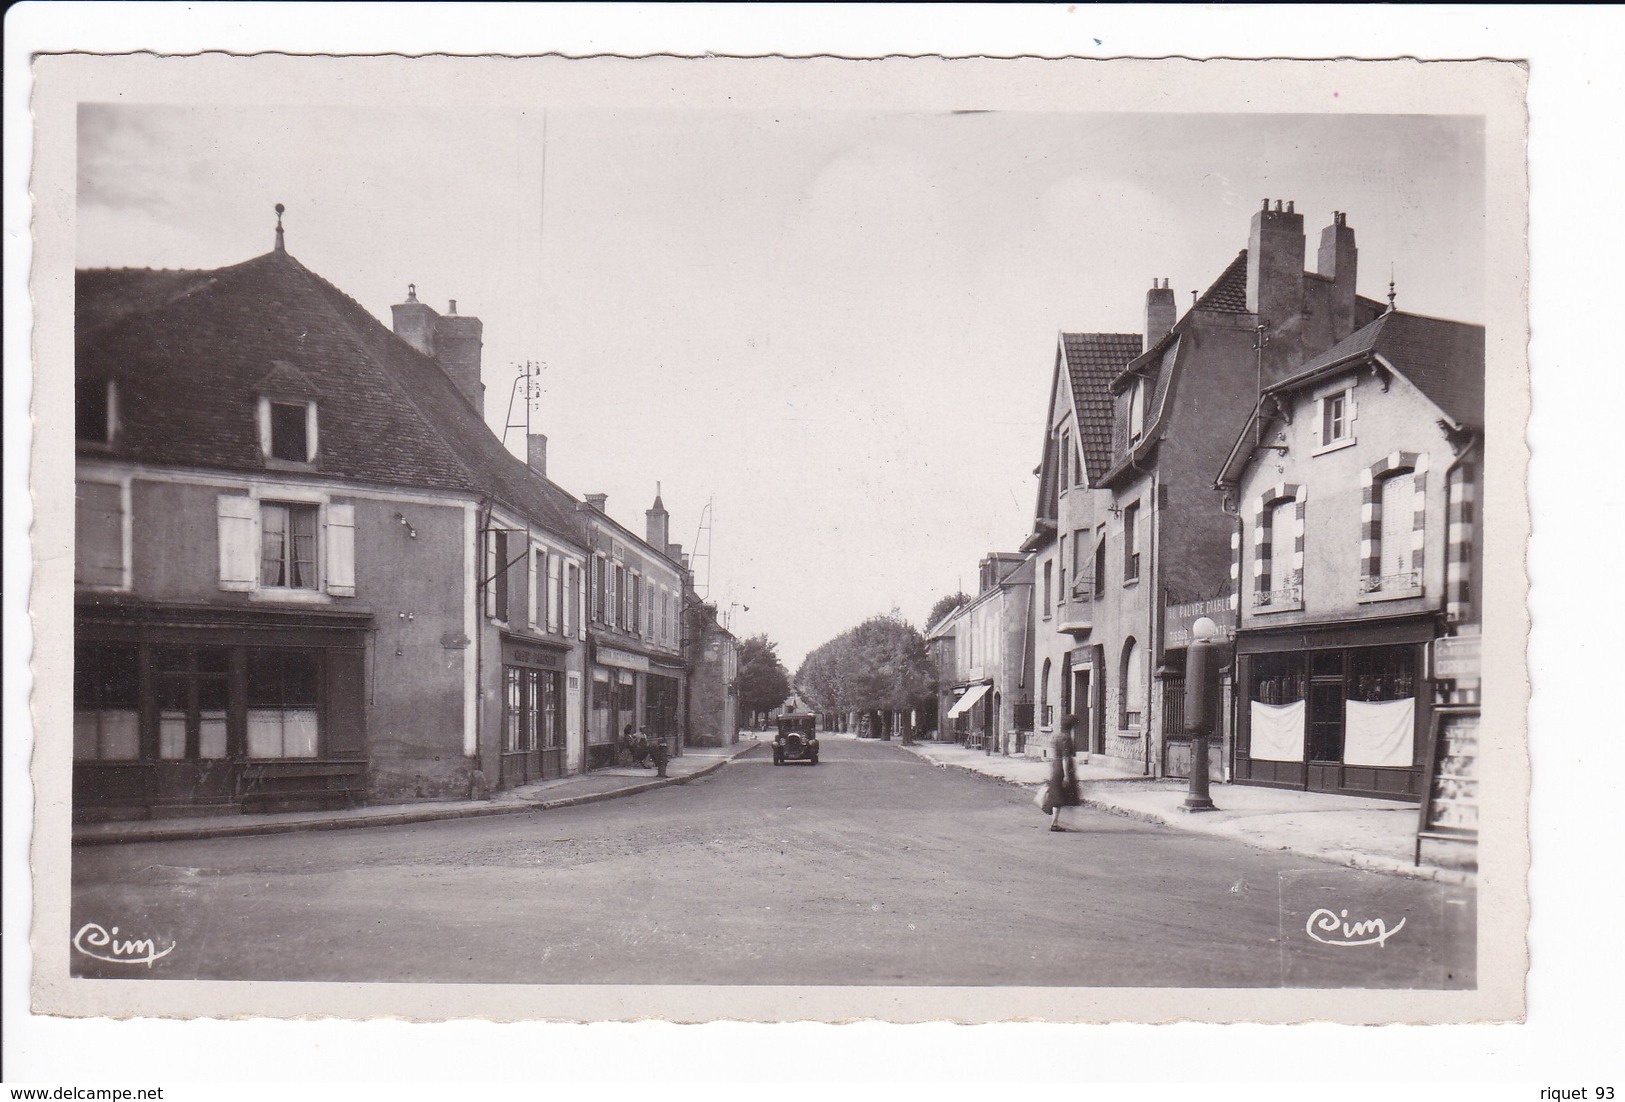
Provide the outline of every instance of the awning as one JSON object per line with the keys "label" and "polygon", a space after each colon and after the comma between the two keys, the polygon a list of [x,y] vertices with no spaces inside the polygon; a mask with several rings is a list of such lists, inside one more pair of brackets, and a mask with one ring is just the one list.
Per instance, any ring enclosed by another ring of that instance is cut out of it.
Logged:
{"label": "awning", "polygon": [[988,684],[979,684],[971,687],[958,699],[947,714],[947,718],[954,718],[966,711],[980,700],[992,686]]}

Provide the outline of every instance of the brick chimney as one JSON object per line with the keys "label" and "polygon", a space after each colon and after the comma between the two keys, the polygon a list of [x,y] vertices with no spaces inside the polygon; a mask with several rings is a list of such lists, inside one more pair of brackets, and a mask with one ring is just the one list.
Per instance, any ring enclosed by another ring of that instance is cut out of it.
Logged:
{"label": "brick chimney", "polygon": [[1332,282],[1326,299],[1332,332],[1330,336],[1333,344],[1354,332],[1354,313],[1356,292],[1357,256],[1354,230],[1347,225],[1346,212],[1334,212],[1333,223],[1323,229],[1318,250],[1317,273]]}
{"label": "brick chimney", "polygon": [[438,315],[434,310],[418,300],[415,293],[415,284],[409,284],[406,302],[392,306],[394,332],[418,351],[430,357],[434,357],[434,339],[435,325]]}
{"label": "brick chimney", "polygon": [[1247,308],[1274,331],[1295,325],[1303,309],[1303,268],[1306,244],[1302,216],[1294,212],[1293,203],[1276,200],[1273,211],[1267,198],[1261,210],[1254,214],[1249,235],[1246,294]]}
{"label": "brick chimney", "polygon": [[1142,350],[1148,350],[1172,329],[1177,319],[1177,306],[1167,278],[1159,283],[1155,278],[1152,287],[1147,293],[1145,312],[1145,324]]}
{"label": "brick chimney", "polygon": [[543,478],[547,477],[547,450],[548,438],[543,434],[530,432],[527,436],[527,462],[530,469]]}
{"label": "brick chimney", "polygon": [[483,324],[479,318],[457,315],[455,300],[450,300],[447,314],[438,319],[435,335],[436,358],[442,368],[455,383],[476,411],[484,416],[484,386],[481,380],[481,359]]}
{"label": "brick chimney", "polygon": [[606,511],[607,501],[607,494],[599,493],[593,493],[584,495],[585,502],[592,508],[602,513]]}
{"label": "brick chimney", "polygon": [[669,541],[669,515],[662,503],[659,483],[657,483],[657,492],[652,507],[646,511],[646,540],[654,548],[665,549]]}
{"label": "brick chimney", "polygon": [[407,302],[392,306],[394,332],[420,352],[431,357],[452,380],[472,407],[483,416],[484,386],[480,375],[483,325],[478,317],[461,316],[456,313],[456,300],[451,300],[447,314],[442,316],[416,298],[415,284],[409,284]]}
{"label": "brick chimney", "polygon": [[668,558],[679,561],[684,561],[684,557],[681,543],[668,543],[666,546],[666,553]]}

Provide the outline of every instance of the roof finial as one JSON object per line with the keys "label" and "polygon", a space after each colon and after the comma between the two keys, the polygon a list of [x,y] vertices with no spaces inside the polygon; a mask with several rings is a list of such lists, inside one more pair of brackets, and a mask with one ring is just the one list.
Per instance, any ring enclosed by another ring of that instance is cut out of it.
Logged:
{"label": "roof finial", "polygon": [[277,216],[277,220],[275,234],[275,252],[285,252],[284,233],[282,222],[282,215],[285,210],[284,204],[278,202],[274,208]]}
{"label": "roof finial", "polygon": [[1396,293],[1395,289],[1394,268],[1393,262],[1391,260],[1390,269],[1390,278],[1388,294],[1388,312],[1394,312],[1395,308]]}

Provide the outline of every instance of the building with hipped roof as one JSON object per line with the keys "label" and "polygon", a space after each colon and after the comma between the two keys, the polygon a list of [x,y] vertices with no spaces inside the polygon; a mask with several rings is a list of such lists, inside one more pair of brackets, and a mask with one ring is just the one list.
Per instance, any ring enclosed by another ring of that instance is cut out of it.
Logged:
{"label": "building with hipped roof", "polygon": [[1033,576],[1032,556],[1013,552],[991,552],[979,562],[977,594],[930,626],[924,640],[937,676],[937,739],[991,752],[1012,753],[1033,727],[1022,706],[1030,697],[1029,681]]}
{"label": "building with hipped roof", "polygon": [[1257,411],[1236,440],[1216,481],[1235,513],[1232,569],[1239,705],[1233,758],[1236,782],[1412,800],[1422,797],[1432,711],[1440,704],[1476,703],[1477,672],[1470,660],[1436,671],[1430,657],[1442,646],[1476,657],[1481,546],[1477,502],[1484,418],[1484,329],[1391,310],[1265,388]]}
{"label": "building with hipped roof", "polygon": [[594,546],[575,499],[547,479],[545,439],[529,440],[529,463],[509,454],[480,416],[480,320],[423,306],[411,287],[390,328],[286,252],[279,218],[274,250],[241,264],[209,271],[81,270],[76,279],[76,483],[74,808],[80,818],[222,813],[340,800],[453,799],[585,767],[588,568]]}

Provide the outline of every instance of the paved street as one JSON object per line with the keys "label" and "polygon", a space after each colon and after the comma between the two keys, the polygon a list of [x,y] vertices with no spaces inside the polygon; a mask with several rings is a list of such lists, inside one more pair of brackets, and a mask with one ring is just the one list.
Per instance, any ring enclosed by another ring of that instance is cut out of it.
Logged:
{"label": "paved street", "polygon": [[398,827],[91,847],[75,850],[72,934],[90,923],[173,950],[150,966],[73,957],[84,976],[219,979],[571,983],[1189,986],[1471,987],[1475,973],[1473,889],[1342,868],[1097,812],[1083,812],[1076,832],[1052,835],[1026,790],[925,762],[895,746],[826,736],[822,765],[774,768],[765,746],[690,784],[574,808]]}

